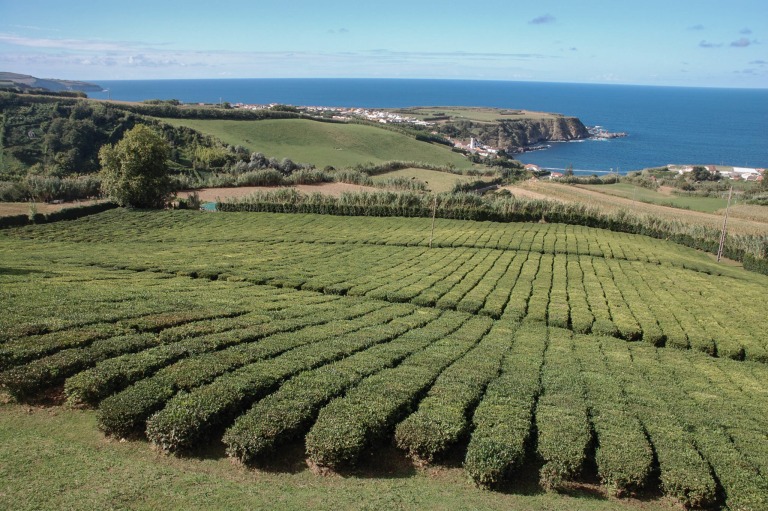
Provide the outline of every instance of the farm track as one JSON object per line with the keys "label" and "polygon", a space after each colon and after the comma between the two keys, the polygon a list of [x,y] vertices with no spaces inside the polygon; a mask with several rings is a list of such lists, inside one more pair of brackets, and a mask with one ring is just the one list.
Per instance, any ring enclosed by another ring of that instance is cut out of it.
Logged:
{"label": "farm track", "polygon": [[0,277],[7,316],[0,319],[0,384],[15,397],[26,401],[62,388],[70,403],[96,407],[99,427],[112,436],[143,434],[162,451],[194,453],[208,442],[223,439],[229,456],[257,465],[297,438],[306,441],[308,459],[317,466],[344,470],[383,443],[393,443],[421,463],[438,463],[450,452],[466,449],[464,468],[479,485],[497,488],[523,468],[538,463],[540,486],[561,492],[596,473],[608,493],[618,496],[660,491],[687,505],[759,510],[768,507],[768,440],[764,435],[768,405],[768,326],[761,308],[766,279],[715,265],[705,256],[666,242],[574,226],[440,221],[437,248],[428,249],[421,219],[363,219],[338,218],[309,215],[198,215],[114,211],[55,226],[35,226],[1,233]]}

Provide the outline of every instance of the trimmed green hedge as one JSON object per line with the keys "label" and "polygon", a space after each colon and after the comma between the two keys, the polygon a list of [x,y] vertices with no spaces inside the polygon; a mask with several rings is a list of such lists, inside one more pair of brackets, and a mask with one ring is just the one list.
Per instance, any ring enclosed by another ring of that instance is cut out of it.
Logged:
{"label": "trimmed green hedge", "polygon": [[468,318],[462,314],[448,312],[422,328],[411,330],[389,343],[378,345],[340,361],[298,375],[281,386],[280,390],[257,403],[228,429],[224,436],[228,455],[247,463],[274,450],[276,446],[307,431],[319,412],[327,402],[359,383],[362,379],[383,369],[394,366],[404,358],[451,334]]}
{"label": "trimmed green hedge", "polygon": [[148,417],[161,408],[179,391],[192,389],[209,382],[223,374],[266,357],[274,356],[301,345],[324,339],[329,329],[337,326],[334,322],[330,327],[325,326],[339,318],[360,316],[382,306],[363,303],[345,309],[341,314],[338,307],[312,308],[297,318],[263,324],[243,332],[234,331],[216,335],[217,341],[230,348],[210,353],[205,353],[182,360],[172,365],[166,366],[150,378],[143,379],[121,392],[108,397],[101,402],[97,415],[99,426],[105,433],[117,436],[124,436],[141,428]]}
{"label": "trimmed green hedge", "polygon": [[493,487],[504,481],[511,472],[522,465],[531,436],[533,413],[540,390],[540,371],[547,342],[546,328],[534,322],[524,323],[516,332],[511,350],[506,355],[503,362],[501,375],[489,384],[484,397],[476,409],[472,419],[474,428],[463,465],[471,478],[480,486]]}
{"label": "trimmed green hedge", "polygon": [[447,368],[437,379],[425,398],[419,405],[418,410],[397,426],[395,432],[395,441],[398,447],[408,452],[411,456],[424,461],[431,462],[464,437],[468,435],[469,431],[471,413],[480,401],[488,383],[498,376],[504,353],[510,348],[516,325],[497,323],[491,330],[470,352]]}
{"label": "trimmed green hedge", "polygon": [[83,206],[64,208],[58,211],[45,214],[37,213],[31,217],[28,215],[19,215],[0,217],[0,228],[19,227],[33,223],[38,224],[55,222],[65,220],[72,220],[99,213],[119,207],[115,204],[110,202],[104,202]]}
{"label": "trimmed green hedge", "polygon": [[549,342],[545,354],[542,375],[542,387],[535,411],[538,434],[537,452],[544,463],[540,473],[540,481],[543,487],[552,490],[560,490],[564,483],[576,478],[580,474],[586,459],[592,433],[585,400],[585,391],[578,362],[573,353],[573,343],[570,331],[556,328],[549,328]]}
{"label": "trimmed green hedge", "polygon": [[[569,204],[552,201],[497,197],[487,200],[474,194],[454,193],[434,196],[410,192],[344,193],[339,198],[317,194],[303,195],[292,188],[273,192],[259,192],[245,198],[217,203],[217,210],[224,211],[327,214],[349,216],[374,216],[431,217],[436,199],[435,216],[440,218],[500,222],[536,222],[542,220],[547,222],[587,226],[663,239],[711,253],[717,253],[720,235],[719,229],[692,226],[680,221],[670,221],[647,215],[637,215],[623,210],[613,213],[605,213],[596,208],[578,204]],[[745,263],[745,268],[768,275],[768,236],[727,235],[724,250],[725,256]]]}
{"label": "trimmed green hedge", "polygon": [[247,365],[218,378],[210,384],[176,396],[147,422],[147,438],[165,452],[175,452],[189,449],[202,439],[209,438],[212,433],[229,425],[236,417],[280,383],[293,375],[340,359],[377,344],[387,342],[414,328],[422,327],[436,316],[413,312],[406,316],[402,315],[413,310],[412,306],[394,305],[381,310],[390,317],[366,318],[366,323],[374,325],[359,330],[348,332],[328,331],[320,341],[299,346],[271,359]]}
{"label": "trimmed green hedge", "polygon": [[397,367],[383,371],[366,379],[342,398],[336,399],[322,409],[315,424],[306,437],[306,448],[309,459],[317,465],[335,468],[347,464],[354,464],[363,452],[374,440],[382,438],[392,431],[397,423],[414,407],[419,398],[446,367],[470,350],[487,332],[491,325],[491,319],[473,316],[459,330],[407,359]]}

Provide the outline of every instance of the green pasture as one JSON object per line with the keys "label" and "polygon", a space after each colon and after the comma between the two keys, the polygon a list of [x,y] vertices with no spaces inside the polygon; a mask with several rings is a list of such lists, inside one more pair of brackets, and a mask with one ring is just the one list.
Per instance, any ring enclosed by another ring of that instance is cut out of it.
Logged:
{"label": "green pasture", "polygon": [[406,115],[422,118],[426,118],[438,116],[448,116],[454,121],[465,120],[490,123],[502,120],[512,120],[545,119],[555,117],[556,114],[523,110],[489,108],[483,107],[461,107],[449,106],[447,107],[418,107],[403,109],[396,109],[396,111],[401,112]]}
{"label": "green pasture", "polygon": [[642,202],[693,210],[708,213],[713,213],[726,207],[727,199],[711,197],[680,196],[676,195],[666,195],[650,189],[628,183],[617,183],[606,185],[578,185],[586,189]]}
{"label": "green pasture", "polygon": [[446,146],[418,141],[406,135],[368,125],[329,123],[300,119],[252,121],[164,119],[164,121],[175,126],[187,126],[203,133],[212,135],[231,145],[239,145],[278,159],[289,158],[295,162],[310,163],[321,169],[327,166],[343,168],[372,163],[376,164],[394,160],[422,162],[442,166],[454,166],[458,168],[469,168],[473,165],[461,154],[453,152]]}
{"label": "green pasture", "polygon": [[768,421],[768,349],[764,301],[768,277],[715,263],[709,255],[663,240],[567,224],[477,222],[437,218],[413,218],[117,209],[75,220],[0,231],[0,448],[0,509],[159,509],[478,509],[673,510],[680,506],[761,511],[768,505]]}

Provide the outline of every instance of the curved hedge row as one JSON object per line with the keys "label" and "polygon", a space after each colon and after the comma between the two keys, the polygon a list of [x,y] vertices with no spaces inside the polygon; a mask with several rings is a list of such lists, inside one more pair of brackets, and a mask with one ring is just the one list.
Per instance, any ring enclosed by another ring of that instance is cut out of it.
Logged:
{"label": "curved hedge row", "polygon": [[231,348],[202,354],[168,365],[152,376],[141,380],[124,390],[101,401],[97,416],[99,426],[105,433],[117,436],[124,436],[141,428],[146,419],[160,408],[179,391],[192,389],[209,382],[222,374],[260,359],[277,355],[298,346],[324,339],[337,325],[325,326],[340,317],[356,317],[379,307],[364,303],[346,309],[344,314],[340,316],[338,308],[329,308],[325,310],[312,309],[312,314],[307,314],[291,319],[263,324],[252,330],[247,329],[245,334],[223,335],[225,345]]}
{"label": "curved hedge row", "polygon": [[505,355],[500,376],[489,384],[482,400],[475,411],[472,420],[474,428],[464,461],[464,466],[471,478],[480,486],[493,487],[505,480],[513,470],[520,467],[524,462],[528,445],[531,440],[533,414],[540,390],[540,373],[547,342],[546,330],[532,322],[522,324],[515,334],[512,349]]}
{"label": "curved hedge row", "polygon": [[343,393],[366,377],[393,366],[406,357],[423,349],[458,329],[468,319],[465,315],[453,312],[446,312],[427,326],[409,331],[391,342],[378,345],[345,359],[296,376],[281,386],[280,390],[257,403],[246,413],[237,419],[224,435],[224,442],[227,446],[227,454],[247,464],[272,451],[278,445],[307,431],[322,407],[333,398]]}
{"label": "curved hedge row", "polygon": [[338,467],[344,464],[354,464],[369,444],[392,430],[395,426],[412,408],[419,397],[439,375],[441,371],[472,348],[488,331],[491,325],[491,319],[473,316],[459,330],[405,360],[398,366],[367,378],[343,397],[335,400],[322,409],[315,424],[306,437],[306,449],[309,459],[319,466]]}
{"label": "curved hedge row", "polygon": [[412,329],[421,327],[433,320],[437,315],[414,312],[407,316],[401,316],[406,311],[413,311],[413,307],[401,305],[386,308],[391,314],[389,322],[377,324],[375,318],[368,321],[374,325],[342,335],[326,334],[326,342],[301,345],[269,360],[253,363],[219,377],[210,384],[176,396],[161,410],[152,416],[147,423],[147,438],[165,452],[174,452],[190,448],[212,431],[229,425],[237,416],[281,382],[298,373],[335,361],[372,346],[392,340]]}
{"label": "curved hedge row", "polygon": [[511,346],[515,325],[496,324],[491,330],[470,352],[443,371],[419,405],[418,410],[396,426],[395,441],[398,447],[408,452],[412,457],[429,462],[468,435],[470,423],[469,416],[480,401],[488,383],[498,375],[504,354]]}
{"label": "curved hedge row", "polygon": [[[316,213],[349,216],[370,216],[431,217],[434,213],[437,218],[482,221],[507,222],[537,222],[541,220],[548,222],[587,226],[663,239],[714,254],[719,249],[720,230],[670,221],[648,215],[636,215],[623,210],[613,213],[605,213],[595,208],[577,204],[568,204],[545,200],[530,200],[514,198],[496,198],[487,200],[474,194],[453,193],[434,196],[411,193],[377,192],[344,193],[339,198],[317,194],[303,195],[294,189],[285,189],[274,192],[258,192],[249,197],[217,203],[217,210],[228,212]],[[745,263],[746,269],[768,274],[768,236],[727,235],[724,247],[724,256]]]}
{"label": "curved hedge row", "polygon": [[111,202],[102,202],[94,204],[82,206],[66,208],[53,212],[44,214],[38,213],[31,215],[17,215],[0,217],[0,229],[12,227],[19,227],[31,224],[39,224],[55,222],[65,220],[72,220],[99,213],[119,207]]}

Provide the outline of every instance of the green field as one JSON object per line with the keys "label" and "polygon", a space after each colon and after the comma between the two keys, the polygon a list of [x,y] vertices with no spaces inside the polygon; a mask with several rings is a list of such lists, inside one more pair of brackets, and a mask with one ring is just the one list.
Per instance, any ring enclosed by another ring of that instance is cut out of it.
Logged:
{"label": "green field", "polygon": [[628,183],[617,183],[608,185],[579,185],[584,188],[602,193],[635,200],[648,203],[669,206],[708,213],[713,213],[726,207],[728,199],[711,197],[694,197],[662,194],[656,191],[645,188]]}
{"label": "green field", "polygon": [[445,172],[416,168],[407,168],[399,170],[385,173],[371,177],[375,183],[386,183],[388,179],[397,178],[416,179],[427,183],[427,189],[435,193],[450,192],[457,182],[470,182],[480,178],[476,177],[459,175]]}
{"label": "green field", "polygon": [[366,125],[330,123],[299,119],[253,121],[163,119],[173,126],[186,126],[214,136],[231,145],[239,145],[278,159],[289,158],[295,162],[310,163],[321,169],[328,165],[338,168],[352,167],[359,164],[380,163],[393,160],[422,162],[442,166],[452,165],[458,168],[469,168],[473,165],[462,155],[451,151],[448,147],[419,141],[402,134]]}
{"label": "green field", "polygon": [[395,111],[400,112],[406,115],[421,118],[427,118],[439,116],[446,116],[450,117],[452,121],[466,120],[478,122],[486,122],[490,123],[502,120],[538,120],[552,118],[558,115],[552,113],[521,110],[489,108],[481,107],[417,107],[401,109],[395,109]]}
{"label": "green field", "polygon": [[[678,504],[758,511],[768,507],[768,347],[764,297],[768,277],[714,264],[710,256],[661,240],[571,225],[437,220],[430,250],[430,219],[245,213],[153,212],[114,210],[78,220],[0,231],[0,386],[20,402],[54,402],[49,409],[7,403],[0,414],[1,507],[43,508],[64,507],[285,507],[432,509],[674,509]],[[112,438],[145,438],[158,451],[184,455],[179,459],[155,454],[142,439],[125,443],[104,440],[98,429]],[[308,464],[344,475],[323,477],[309,473]],[[227,456],[253,469],[227,465]],[[637,493],[644,501],[616,499]],[[84,410],[61,408],[62,401]]]}

